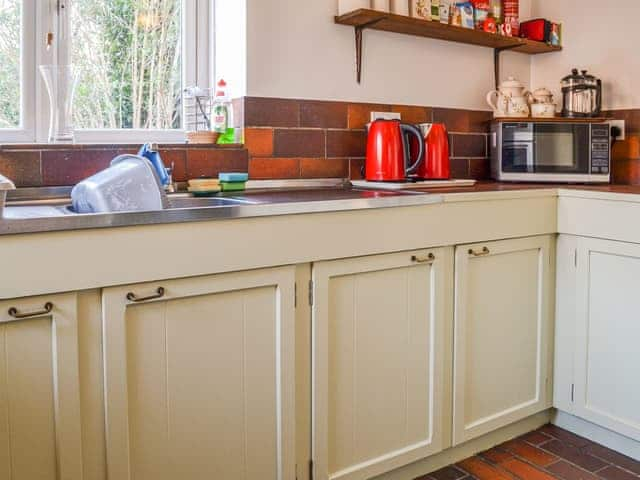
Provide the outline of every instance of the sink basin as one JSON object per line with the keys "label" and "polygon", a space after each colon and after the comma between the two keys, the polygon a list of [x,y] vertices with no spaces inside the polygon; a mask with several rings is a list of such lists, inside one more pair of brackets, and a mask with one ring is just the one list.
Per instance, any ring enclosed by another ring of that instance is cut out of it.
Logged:
{"label": "sink basin", "polygon": [[208,207],[221,207],[237,205],[247,205],[261,203],[246,199],[242,199],[227,197],[201,197],[179,196],[169,196],[169,209],[207,208]]}

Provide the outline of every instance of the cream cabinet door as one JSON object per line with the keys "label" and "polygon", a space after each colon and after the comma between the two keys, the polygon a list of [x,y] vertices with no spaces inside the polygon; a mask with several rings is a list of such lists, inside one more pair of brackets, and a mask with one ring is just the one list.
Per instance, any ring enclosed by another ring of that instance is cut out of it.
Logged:
{"label": "cream cabinet door", "polygon": [[575,324],[575,340],[573,414],[621,434],[640,441],[640,319],[638,315],[640,308],[640,245],[585,238],[579,238],[577,242],[577,296],[577,312]]}
{"label": "cream cabinet door", "polygon": [[312,452],[316,479],[367,479],[436,453],[450,445],[450,366],[452,279],[453,250],[447,248],[317,263],[313,268],[314,293],[313,318],[313,443]]}
{"label": "cream cabinet door", "polygon": [[198,479],[293,480],[295,476],[295,432],[294,325],[295,267],[278,268],[110,288],[103,291],[107,468],[109,480],[193,480]]}
{"label": "cream cabinet door", "polygon": [[542,236],[457,247],[455,272],[454,377],[453,440],[455,446],[550,407],[552,402],[551,388],[554,281],[554,259],[552,237]]}
{"label": "cream cabinet door", "polygon": [[78,326],[76,294],[61,294],[56,295],[0,301],[0,479],[21,480],[82,480],[81,420],[78,353]]}

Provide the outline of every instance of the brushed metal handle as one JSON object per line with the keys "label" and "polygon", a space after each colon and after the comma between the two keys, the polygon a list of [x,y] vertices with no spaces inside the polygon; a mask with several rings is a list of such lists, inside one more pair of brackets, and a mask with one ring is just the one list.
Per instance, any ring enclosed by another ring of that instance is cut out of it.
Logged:
{"label": "brushed metal handle", "polygon": [[424,256],[417,256],[415,255],[411,257],[411,261],[415,263],[423,264],[426,263],[431,263],[435,261],[436,259],[435,255],[433,253],[429,253],[426,257]]}
{"label": "brushed metal handle", "polygon": [[8,310],[8,314],[15,319],[19,320],[24,319],[45,315],[49,313],[53,310],[54,306],[51,302],[46,302],[42,310],[20,313],[17,308],[13,307]]}
{"label": "brushed metal handle", "polygon": [[149,296],[143,297],[139,297],[132,292],[127,293],[126,298],[130,301],[136,303],[148,301],[162,298],[165,294],[165,289],[162,287],[158,287],[155,294]]}
{"label": "brushed metal handle", "polygon": [[476,251],[472,249],[468,249],[468,254],[475,257],[479,257],[486,256],[490,254],[490,251],[488,247],[483,247],[481,251]]}

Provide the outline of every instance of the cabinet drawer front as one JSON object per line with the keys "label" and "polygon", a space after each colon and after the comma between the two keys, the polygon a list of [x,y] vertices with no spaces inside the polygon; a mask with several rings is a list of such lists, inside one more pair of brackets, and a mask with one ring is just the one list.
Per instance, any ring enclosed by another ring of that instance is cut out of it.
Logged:
{"label": "cabinet drawer front", "polygon": [[[110,479],[163,480],[179,478],[261,478],[277,480],[291,480],[295,477],[294,442],[294,267],[229,274],[110,289],[104,291],[104,310],[107,434],[107,462]],[[139,301],[152,295],[157,298]]]}
{"label": "cabinet drawer front", "polygon": [[551,238],[546,236],[457,247],[456,252],[456,281],[454,369],[454,444],[459,444],[550,407],[549,387],[552,325],[552,249]]}
{"label": "cabinet drawer front", "polygon": [[445,319],[451,308],[447,301],[451,279],[452,249],[431,250],[319,263],[313,270],[315,296],[313,311],[314,347],[313,454],[317,479],[365,479],[394,469],[444,449],[448,440],[448,410],[444,405],[447,390],[445,358],[446,344],[451,338]]}
{"label": "cabinet drawer front", "polygon": [[[61,478],[72,480],[82,480],[82,463],[76,296],[71,294],[26,298],[0,302],[0,479],[29,480],[33,479],[54,480]],[[42,307],[50,302],[50,308]]]}
{"label": "cabinet drawer front", "polygon": [[578,302],[576,329],[574,414],[629,437],[640,440],[640,383],[640,352],[637,345],[640,335],[640,322],[637,317],[640,306],[640,245],[581,238],[578,242],[577,282]]}

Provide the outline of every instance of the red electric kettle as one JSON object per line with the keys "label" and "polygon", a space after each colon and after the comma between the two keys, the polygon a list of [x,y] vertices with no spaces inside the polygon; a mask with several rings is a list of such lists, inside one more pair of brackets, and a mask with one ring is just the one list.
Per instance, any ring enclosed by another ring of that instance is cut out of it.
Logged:
{"label": "red electric kettle", "polygon": [[[450,174],[449,139],[445,124],[432,123],[419,124],[424,139],[421,143],[425,143],[425,159],[416,170],[413,176],[414,179],[429,180],[449,180]],[[411,141],[411,150],[415,155],[419,148],[417,142]]]}
{"label": "red electric kettle", "polygon": [[[420,130],[415,125],[404,124],[397,120],[376,120],[369,127],[365,168],[365,177],[367,181],[404,181],[419,168],[424,159],[424,141]],[[415,137],[419,146],[415,158],[411,159],[410,137]]]}

